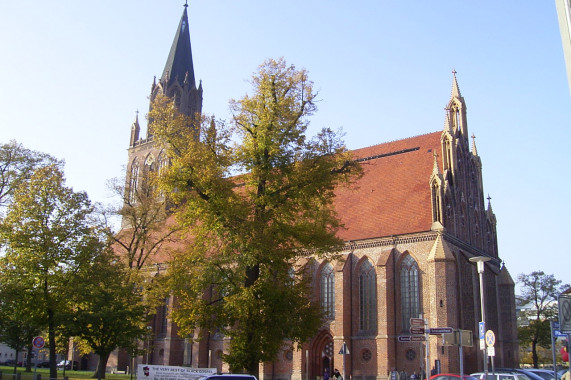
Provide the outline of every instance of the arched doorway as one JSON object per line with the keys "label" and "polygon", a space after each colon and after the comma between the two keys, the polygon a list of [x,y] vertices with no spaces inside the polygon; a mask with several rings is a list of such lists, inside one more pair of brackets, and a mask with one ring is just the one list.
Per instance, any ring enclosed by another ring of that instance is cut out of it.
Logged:
{"label": "arched doorway", "polygon": [[334,366],[334,362],[333,341],[332,336],[328,330],[322,330],[314,339],[311,346],[309,358],[309,379],[323,379],[324,374],[326,368],[330,377]]}

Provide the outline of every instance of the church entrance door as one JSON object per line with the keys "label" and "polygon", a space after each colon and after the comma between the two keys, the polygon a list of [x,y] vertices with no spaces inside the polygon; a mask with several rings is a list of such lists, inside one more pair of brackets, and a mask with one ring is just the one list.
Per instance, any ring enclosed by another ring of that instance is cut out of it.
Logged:
{"label": "church entrance door", "polygon": [[325,330],[322,330],[313,341],[310,351],[309,366],[310,370],[309,379],[323,379],[326,370],[330,378],[334,365],[333,340],[329,331]]}

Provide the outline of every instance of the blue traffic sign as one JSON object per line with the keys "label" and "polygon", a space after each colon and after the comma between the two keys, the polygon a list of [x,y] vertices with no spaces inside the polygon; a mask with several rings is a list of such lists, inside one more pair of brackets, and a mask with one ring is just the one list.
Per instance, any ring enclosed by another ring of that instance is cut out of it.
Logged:
{"label": "blue traffic sign", "polygon": [[485,337],[485,322],[481,321],[480,323],[479,321],[479,339],[483,340]]}

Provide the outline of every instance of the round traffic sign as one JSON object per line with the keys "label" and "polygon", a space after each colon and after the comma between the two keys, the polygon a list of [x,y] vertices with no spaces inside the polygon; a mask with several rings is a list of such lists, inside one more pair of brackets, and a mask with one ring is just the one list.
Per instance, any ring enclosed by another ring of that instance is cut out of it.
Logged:
{"label": "round traffic sign", "polygon": [[45,343],[45,342],[44,338],[40,336],[36,336],[35,338],[34,336],[32,343],[34,348],[40,349],[44,347]]}
{"label": "round traffic sign", "polygon": [[487,330],[485,336],[486,345],[489,347],[493,347],[495,343],[495,335],[493,331],[491,330]]}

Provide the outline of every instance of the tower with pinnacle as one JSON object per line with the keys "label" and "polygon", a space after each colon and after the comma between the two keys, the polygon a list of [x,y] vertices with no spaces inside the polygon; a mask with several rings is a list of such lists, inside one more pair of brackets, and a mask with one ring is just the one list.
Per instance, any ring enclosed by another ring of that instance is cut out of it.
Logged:
{"label": "tower with pinnacle", "polygon": [[[188,6],[186,3],[162,74],[158,81],[154,77],[151,89],[149,110],[153,107],[153,102],[159,94],[164,95],[172,99],[180,112],[188,116],[197,117],[202,111],[202,97],[203,91],[201,82],[197,87],[195,78],[189,29],[189,24],[187,10]],[[127,197],[130,197],[129,193],[134,193],[139,185],[144,171],[154,171],[166,164],[166,157],[161,146],[153,140],[152,132],[148,127],[144,138],[140,136],[141,130],[138,111],[131,128],[128,152],[128,161],[126,175],[126,185]]]}

